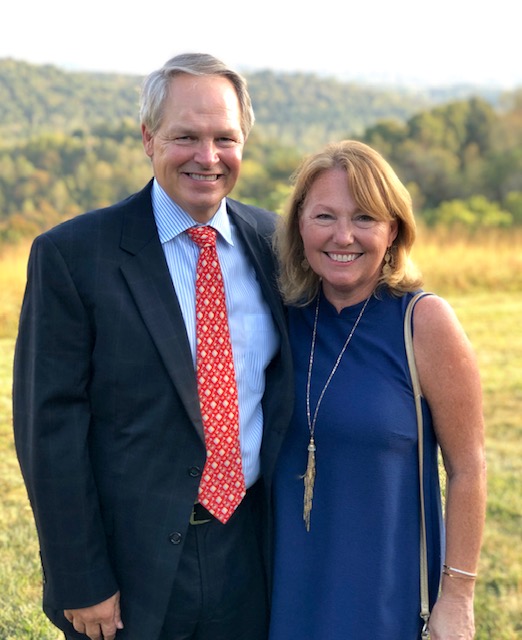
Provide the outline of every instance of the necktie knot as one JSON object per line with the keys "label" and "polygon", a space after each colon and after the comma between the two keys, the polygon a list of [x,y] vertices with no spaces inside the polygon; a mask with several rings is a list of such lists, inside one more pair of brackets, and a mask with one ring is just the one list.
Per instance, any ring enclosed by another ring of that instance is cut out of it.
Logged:
{"label": "necktie knot", "polygon": [[216,230],[210,226],[206,225],[202,226],[198,226],[194,227],[188,229],[188,233],[191,238],[200,248],[209,247],[214,247],[216,244]]}

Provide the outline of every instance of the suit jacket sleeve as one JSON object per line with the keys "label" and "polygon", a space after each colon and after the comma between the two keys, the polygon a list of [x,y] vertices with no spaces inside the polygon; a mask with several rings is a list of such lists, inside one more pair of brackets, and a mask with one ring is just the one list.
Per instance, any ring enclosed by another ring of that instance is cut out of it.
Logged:
{"label": "suit jacket sleeve", "polygon": [[88,450],[88,433],[91,416],[88,395],[88,388],[93,337],[88,314],[76,289],[67,264],[50,238],[44,235],[34,242],[29,261],[28,280],[20,320],[19,333],[15,351],[13,406],[15,442],[22,471],[35,517],[39,537],[47,602],[59,609],[88,606],[106,599],[118,589],[107,554],[101,513]]}

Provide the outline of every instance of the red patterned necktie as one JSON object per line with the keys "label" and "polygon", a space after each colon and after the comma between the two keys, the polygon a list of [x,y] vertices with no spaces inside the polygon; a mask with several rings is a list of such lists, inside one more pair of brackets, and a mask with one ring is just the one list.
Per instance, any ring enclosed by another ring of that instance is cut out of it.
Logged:
{"label": "red patterned necktie", "polygon": [[216,230],[208,226],[201,226],[188,229],[189,236],[200,248],[196,274],[196,317],[197,369],[198,389],[204,428],[207,458],[199,488],[199,502],[221,522],[226,523],[246,493],[240,449],[238,399],[223,280],[216,248]]}

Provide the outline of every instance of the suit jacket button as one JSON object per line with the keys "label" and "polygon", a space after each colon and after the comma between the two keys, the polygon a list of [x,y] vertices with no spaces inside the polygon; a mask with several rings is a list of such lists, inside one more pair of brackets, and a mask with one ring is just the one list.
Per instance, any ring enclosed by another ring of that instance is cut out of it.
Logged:
{"label": "suit jacket button", "polygon": [[169,539],[172,544],[176,545],[180,543],[182,538],[182,534],[178,532],[174,532],[169,535]]}
{"label": "suit jacket button", "polygon": [[189,475],[192,477],[199,477],[201,474],[201,470],[200,468],[196,466],[193,466],[189,468]]}

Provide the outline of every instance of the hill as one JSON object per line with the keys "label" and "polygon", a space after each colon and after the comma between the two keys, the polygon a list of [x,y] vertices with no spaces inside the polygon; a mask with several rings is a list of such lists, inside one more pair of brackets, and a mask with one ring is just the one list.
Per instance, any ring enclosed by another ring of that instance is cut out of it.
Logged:
{"label": "hill", "polygon": [[[231,196],[279,212],[289,192],[289,179],[304,154],[322,147],[325,142],[350,137],[361,139],[377,149],[389,160],[413,196],[417,216],[428,225],[462,226],[470,230],[480,227],[506,227],[522,225],[522,91],[505,94],[485,87],[482,91],[464,86],[436,89],[387,88],[351,83],[304,73],[282,74],[262,70],[247,76],[258,121],[245,149],[241,176]],[[151,177],[150,161],[143,151],[138,116],[138,100],[142,77],[88,72],[67,72],[50,65],[38,66],[9,59],[0,61],[0,244],[30,236],[80,212],[110,204],[141,188]]]}
{"label": "hill", "polygon": [[[360,135],[368,128],[384,118],[404,122],[414,114],[441,103],[476,95],[497,106],[501,93],[496,89],[461,86],[437,88],[383,87],[342,81],[309,73],[276,73],[267,70],[246,74],[256,114],[256,133],[260,138],[277,139],[280,143],[307,151],[332,139]],[[87,72],[70,72],[51,65],[35,65],[8,58],[0,60],[0,134],[4,142],[20,142],[35,136],[57,132],[68,134],[92,132],[95,128],[112,127],[124,121],[137,124],[139,91],[142,77],[138,76]]]}

